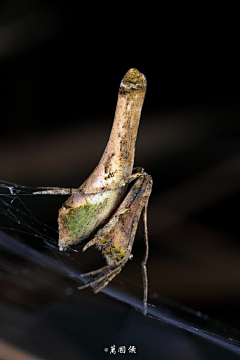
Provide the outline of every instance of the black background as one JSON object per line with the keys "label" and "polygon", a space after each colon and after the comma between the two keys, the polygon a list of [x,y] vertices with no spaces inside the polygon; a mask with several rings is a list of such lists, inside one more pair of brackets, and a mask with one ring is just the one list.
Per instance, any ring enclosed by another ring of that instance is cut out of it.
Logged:
{"label": "black background", "polygon": [[[135,165],[144,167],[154,180],[153,192],[149,210],[150,253],[149,262],[149,286],[152,294],[160,294],[200,311],[239,329],[240,272],[239,213],[240,92],[237,47],[234,22],[226,26],[227,15],[223,17],[211,15],[197,18],[195,9],[185,18],[178,10],[170,11],[163,9],[155,14],[152,8],[149,14],[142,7],[118,9],[108,16],[109,9],[102,6],[85,9],[76,2],[32,1],[2,1],[0,11],[0,80],[0,179],[30,186],[52,186],[77,187],[83,182],[97,164],[106,144],[113,120],[120,81],[129,68],[135,67],[147,77],[148,86],[142,114],[137,145]],[[39,219],[56,227],[57,210],[64,199],[50,199],[30,200],[28,205]],[[144,248],[140,241],[134,247],[135,260],[124,271],[123,275],[141,284],[140,263]],[[137,240],[142,240],[140,231]]]}

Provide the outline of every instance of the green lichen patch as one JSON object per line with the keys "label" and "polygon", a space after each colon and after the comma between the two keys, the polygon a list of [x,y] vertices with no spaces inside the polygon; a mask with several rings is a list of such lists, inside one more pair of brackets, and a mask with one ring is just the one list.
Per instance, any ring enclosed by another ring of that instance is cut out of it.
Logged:
{"label": "green lichen patch", "polygon": [[61,214],[60,216],[63,221],[64,226],[68,233],[70,239],[79,239],[83,236],[92,231],[96,222],[97,214],[102,210],[104,206],[104,202],[100,202],[99,204],[94,204],[88,203],[83,206],[78,207],[74,208],[71,208],[67,214]]}

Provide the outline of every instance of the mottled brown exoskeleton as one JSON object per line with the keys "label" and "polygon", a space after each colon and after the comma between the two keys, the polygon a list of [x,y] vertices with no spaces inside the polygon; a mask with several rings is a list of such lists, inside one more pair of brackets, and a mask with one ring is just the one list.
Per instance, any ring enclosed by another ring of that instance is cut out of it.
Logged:
{"label": "mottled brown exoskeleton", "polygon": [[[119,273],[128,260],[132,258],[131,252],[140,216],[143,212],[144,232],[146,249],[144,258],[142,262],[142,268],[144,288],[144,315],[147,311],[147,300],[148,286],[146,265],[148,254],[147,208],[152,186],[152,178],[141,168],[133,169],[135,146],[141,112],[146,90],[146,77],[135,69],[130,69],[121,82],[114,121],[108,144],[98,165],[85,182],[77,189],[45,188],[41,191],[35,192],[35,194],[72,194],[63,205],[59,212],[58,222],[59,226],[59,250],[66,250],[88,238],[94,236],[84,247],[83,252],[93,244],[101,251],[107,262],[107,266],[80,276],[98,276],[93,280],[77,289],[81,289],[95,285],[94,292],[98,293]],[[127,191],[128,183],[135,181],[128,192]]]}

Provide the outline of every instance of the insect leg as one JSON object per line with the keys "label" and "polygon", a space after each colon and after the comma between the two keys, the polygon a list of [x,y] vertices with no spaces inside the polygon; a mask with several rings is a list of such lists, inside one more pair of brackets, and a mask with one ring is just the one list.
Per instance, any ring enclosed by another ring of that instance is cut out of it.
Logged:
{"label": "insect leg", "polygon": [[115,275],[116,271],[118,274],[117,270],[119,270],[118,267],[117,268],[111,271],[110,269],[105,269],[105,271],[103,271],[104,274],[97,277],[95,280],[91,281],[88,283],[84,285],[77,288],[79,290],[81,290],[94,285],[101,281],[106,279],[107,276],[108,278],[108,273],[112,274],[110,275],[114,274],[114,276],[113,277],[117,275],[117,274]]}
{"label": "insect leg", "polygon": [[140,170],[140,172],[131,175],[117,183],[110,184],[100,188],[96,188],[89,190],[80,190],[75,188],[71,188],[49,187],[39,187],[39,191],[34,192],[31,194],[36,195],[67,195],[76,193],[80,193],[88,195],[100,193],[104,191],[114,190],[114,189],[122,187],[128,184],[134,180],[142,175],[144,175],[144,169],[140,167],[138,167],[133,170],[137,171]]}
{"label": "insect leg", "polygon": [[133,173],[139,173],[143,174],[144,172],[144,168],[140,167],[137,167],[133,168]]}
{"label": "insect leg", "polygon": [[103,282],[99,284],[93,289],[95,290],[93,290],[96,295],[99,292],[109,284],[109,282],[121,272],[122,268],[121,266],[120,266],[115,269],[115,270],[111,272],[109,277],[107,277],[107,274],[105,275],[106,281],[101,281]]}
{"label": "insect leg", "polygon": [[94,280],[93,280],[86,284],[82,286],[77,287],[78,290],[81,290],[93,285],[103,280],[103,278],[104,280],[107,274],[107,271],[105,271],[107,270],[103,271],[104,275],[100,275]]}
{"label": "insect leg", "polygon": [[[147,312],[147,304],[148,288],[147,269],[146,265],[148,257],[149,246],[148,245],[148,239],[147,216],[147,210],[149,198],[151,193],[152,185],[152,178],[148,174],[143,182],[141,186],[142,190],[137,196],[135,200],[137,208],[135,214],[136,221],[133,224],[133,228],[131,236],[128,245],[127,250],[126,257],[130,257],[131,251],[135,236],[137,223],[138,223],[142,210],[143,212],[144,234],[146,248],[145,246],[145,252],[143,260],[141,264],[142,268],[142,272],[144,292],[143,296],[144,312],[145,316]],[[133,185],[132,192],[137,183],[141,180],[139,180]]]}
{"label": "insect leg", "polygon": [[104,271],[105,273],[105,271],[113,268],[116,267],[116,264],[112,264],[114,265],[108,265],[101,268],[87,273],[81,274],[78,276],[82,277],[86,277],[95,275],[100,273]]}
{"label": "insect leg", "polygon": [[76,193],[80,192],[79,191],[78,189],[69,188],[51,187],[39,187],[37,188],[42,190],[34,192],[31,194],[36,195],[66,195]]}
{"label": "insect leg", "polygon": [[86,244],[82,250],[84,252],[90,247],[98,243],[103,239],[104,239],[105,234],[112,230],[119,220],[123,215],[128,213],[129,211],[129,209],[123,209],[123,210],[116,213],[112,218],[95,237]]}
{"label": "insect leg", "polygon": [[141,264],[142,268],[143,285],[144,289],[143,297],[144,311],[144,315],[148,314],[147,313],[147,306],[148,288],[148,284],[147,269],[146,265],[148,257],[149,250],[148,237],[147,218],[147,213],[148,199],[143,210],[143,216],[144,232],[145,246],[146,244],[144,258]]}
{"label": "insect leg", "polygon": [[90,247],[94,245],[99,241],[99,237],[97,236],[95,236],[92,240],[87,243],[82,250],[82,252],[84,252]]}

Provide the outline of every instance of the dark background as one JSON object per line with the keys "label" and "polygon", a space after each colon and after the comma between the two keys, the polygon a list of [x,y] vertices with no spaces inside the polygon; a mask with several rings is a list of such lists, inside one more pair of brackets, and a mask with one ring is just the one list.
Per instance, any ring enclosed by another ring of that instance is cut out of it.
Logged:
{"label": "dark background", "polygon": [[[184,17],[162,11],[153,23],[143,9],[137,8],[129,14],[127,8],[121,13],[102,16],[103,8],[94,8],[95,18],[91,11],[80,8],[78,2],[48,1],[1,1],[0,9],[0,179],[28,186],[51,186],[78,187],[96,166],[103,152],[112,126],[120,81],[129,68],[134,67],[147,76],[148,86],[138,136],[135,165],[144,167],[153,178],[153,191],[149,207],[149,230],[150,254],[148,266],[150,294],[154,297],[162,295],[226,323],[239,328],[240,272],[239,213],[240,187],[240,99],[237,45],[234,39],[234,21],[230,27],[226,25],[225,18],[205,18],[197,21],[194,11],[186,23]],[[26,204],[38,219],[56,227],[57,211],[64,199],[60,197],[26,199]],[[122,274],[141,285],[140,263],[144,249],[141,239],[142,230],[141,226],[133,249],[134,260],[126,266]]]}

